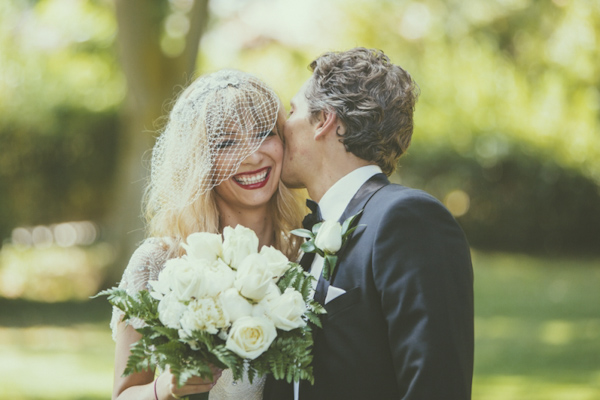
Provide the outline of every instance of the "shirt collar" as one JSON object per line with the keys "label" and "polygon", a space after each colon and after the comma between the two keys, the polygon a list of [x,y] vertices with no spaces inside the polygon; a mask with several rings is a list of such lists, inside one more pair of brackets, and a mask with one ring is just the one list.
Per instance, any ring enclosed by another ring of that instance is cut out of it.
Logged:
{"label": "shirt collar", "polygon": [[332,186],[328,189],[319,202],[319,207],[324,220],[339,220],[347,206],[363,184],[373,176],[382,172],[381,168],[376,165],[368,165],[354,170],[340,179]]}

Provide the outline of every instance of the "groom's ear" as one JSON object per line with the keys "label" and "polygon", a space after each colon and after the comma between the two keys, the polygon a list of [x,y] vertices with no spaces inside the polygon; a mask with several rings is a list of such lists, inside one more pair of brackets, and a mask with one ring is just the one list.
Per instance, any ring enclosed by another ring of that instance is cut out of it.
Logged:
{"label": "groom's ear", "polygon": [[337,132],[339,125],[339,120],[337,116],[334,112],[325,111],[321,111],[318,116],[318,120],[315,129],[315,141],[325,137],[328,133],[333,132],[333,133]]}

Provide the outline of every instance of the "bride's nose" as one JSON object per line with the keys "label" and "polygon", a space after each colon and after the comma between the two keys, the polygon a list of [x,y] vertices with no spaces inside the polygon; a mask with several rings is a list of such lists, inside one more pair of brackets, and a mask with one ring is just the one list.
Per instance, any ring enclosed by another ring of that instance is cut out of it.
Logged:
{"label": "bride's nose", "polygon": [[261,151],[260,150],[260,146],[259,148],[248,156],[243,162],[245,164],[257,164],[261,162],[263,156]]}

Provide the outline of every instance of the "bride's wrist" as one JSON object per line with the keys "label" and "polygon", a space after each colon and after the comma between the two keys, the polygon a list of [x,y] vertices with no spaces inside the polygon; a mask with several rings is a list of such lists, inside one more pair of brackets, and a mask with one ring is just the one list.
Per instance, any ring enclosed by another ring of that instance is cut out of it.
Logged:
{"label": "bride's wrist", "polygon": [[153,382],[153,386],[154,392],[155,400],[159,400],[157,389],[157,385],[159,377],[158,375]]}
{"label": "bride's wrist", "polygon": [[158,382],[163,375],[164,374],[159,374],[156,378],[153,383],[155,400],[177,400],[182,398],[173,393],[171,389],[171,385],[166,387]]}

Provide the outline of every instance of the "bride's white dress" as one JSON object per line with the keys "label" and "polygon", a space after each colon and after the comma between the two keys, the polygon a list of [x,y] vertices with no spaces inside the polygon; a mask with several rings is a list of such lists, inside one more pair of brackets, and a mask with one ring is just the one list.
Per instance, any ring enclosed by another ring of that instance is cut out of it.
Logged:
{"label": "bride's white dress", "polygon": [[[132,256],[120,282],[119,287],[127,290],[131,295],[140,290],[148,289],[148,281],[158,279],[158,275],[163,268],[168,258],[168,248],[163,240],[156,238],[150,238],[143,242]],[[214,400],[238,399],[261,400],[266,377],[256,378],[251,385],[246,379],[242,381],[234,381],[230,370],[224,370],[222,375],[210,392],[209,399]],[[124,313],[114,307],[111,323],[114,340],[116,337],[117,325]],[[144,323],[140,320],[130,320],[129,324],[136,328],[142,327]]]}

